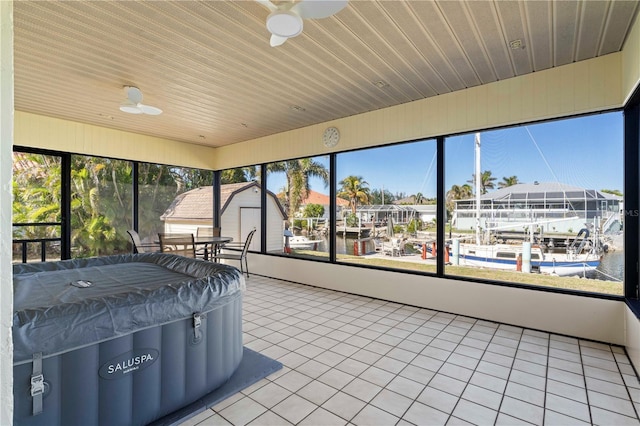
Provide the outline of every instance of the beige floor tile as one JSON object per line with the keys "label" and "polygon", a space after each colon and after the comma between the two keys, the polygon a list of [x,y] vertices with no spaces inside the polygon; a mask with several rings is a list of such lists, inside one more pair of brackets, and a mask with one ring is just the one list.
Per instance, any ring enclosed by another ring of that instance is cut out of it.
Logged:
{"label": "beige floor tile", "polygon": [[299,422],[316,409],[318,407],[311,402],[295,394],[288,397],[273,407],[272,410],[274,412],[291,423],[295,424]]}
{"label": "beige floor tile", "polygon": [[299,425],[304,426],[317,426],[324,425],[339,426],[346,425],[348,422],[345,420],[326,410],[321,407],[319,407],[299,423]]}
{"label": "beige floor tile", "polygon": [[506,325],[262,277],[252,276],[249,280],[243,308],[244,345],[282,362],[283,368],[206,411],[184,422],[182,426],[209,425],[357,425],[451,425],[474,424],[516,425],[522,424],[571,425],[591,424],[608,425],[640,424],[637,414],[640,409],[640,383],[622,347]]}
{"label": "beige floor tile", "polygon": [[322,408],[346,420],[350,420],[363,408],[368,404],[354,397],[343,392],[338,392],[323,404]]}

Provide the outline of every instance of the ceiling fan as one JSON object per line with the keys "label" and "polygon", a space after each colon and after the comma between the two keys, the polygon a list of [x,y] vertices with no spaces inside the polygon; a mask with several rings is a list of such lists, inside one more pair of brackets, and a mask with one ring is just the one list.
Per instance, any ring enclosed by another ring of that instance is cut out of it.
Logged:
{"label": "ceiling fan", "polygon": [[276,1],[275,3],[269,0],[255,0],[268,8],[271,12],[268,16],[266,22],[266,27],[272,35],[270,41],[272,47],[280,46],[288,39],[299,35],[303,29],[303,19],[319,19],[328,17],[342,10],[347,4],[349,0],[310,0],[288,1]]}
{"label": "ceiling fan", "polygon": [[156,107],[142,104],[142,99],[143,97],[141,91],[137,87],[129,86],[125,86],[124,89],[126,98],[120,105],[120,110],[127,113],[136,114],[158,115],[162,113],[161,109]]}

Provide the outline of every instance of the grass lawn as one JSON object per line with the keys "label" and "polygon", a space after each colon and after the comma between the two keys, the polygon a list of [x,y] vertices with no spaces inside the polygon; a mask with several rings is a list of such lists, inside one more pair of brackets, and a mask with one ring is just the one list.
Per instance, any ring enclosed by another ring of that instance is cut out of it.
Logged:
{"label": "grass lawn", "polygon": [[[623,283],[619,282],[580,278],[576,276],[562,277],[533,273],[526,273],[447,265],[444,272],[451,276],[461,276],[496,281],[526,284],[608,294],[617,295],[623,295]],[[381,267],[435,273],[437,268],[432,264],[417,263],[381,258],[368,258],[345,255],[338,255],[338,260],[346,263]]]}

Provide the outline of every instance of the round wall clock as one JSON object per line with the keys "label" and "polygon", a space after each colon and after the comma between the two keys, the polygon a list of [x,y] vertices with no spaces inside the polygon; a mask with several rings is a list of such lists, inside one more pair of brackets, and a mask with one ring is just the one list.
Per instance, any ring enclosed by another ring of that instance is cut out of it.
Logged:
{"label": "round wall clock", "polygon": [[340,139],[340,135],[339,130],[335,127],[329,127],[323,132],[322,138],[323,144],[327,147],[333,147],[338,143]]}

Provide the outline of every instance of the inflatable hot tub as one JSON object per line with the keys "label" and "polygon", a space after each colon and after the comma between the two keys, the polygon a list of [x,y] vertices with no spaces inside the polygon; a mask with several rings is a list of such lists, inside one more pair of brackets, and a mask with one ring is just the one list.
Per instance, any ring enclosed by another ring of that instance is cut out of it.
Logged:
{"label": "inflatable hot tub", "polygon": [[137,254],[41,263],[14,265],[14,312],[12,329],[14,342],[14,425],[144,425],[196,401],[225,383],[238,367],[242,357],[242,291],[245,285],[242,273],[230,266],[165,254]]}

